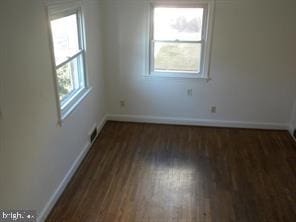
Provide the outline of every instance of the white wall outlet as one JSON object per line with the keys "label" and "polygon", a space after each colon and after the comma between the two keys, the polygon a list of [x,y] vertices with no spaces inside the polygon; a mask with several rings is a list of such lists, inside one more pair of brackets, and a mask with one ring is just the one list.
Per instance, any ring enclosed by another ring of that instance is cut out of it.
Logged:
{"label": "white wall outlet", "polygon": [[212,106],[210,109],[211,113],[216,113],[217,109],[216,110],[216,106]]}
{"label": "white wall outlet", "polygon": [[187,91],[187,95],[190,96],[192,96],[192,89],[188,89]]}
{"label": "white wall outlet", "polygon": [[122,100],[120,102],[120,107],[123,107],[121,108],[125,107],[125,102],[126,101]]}

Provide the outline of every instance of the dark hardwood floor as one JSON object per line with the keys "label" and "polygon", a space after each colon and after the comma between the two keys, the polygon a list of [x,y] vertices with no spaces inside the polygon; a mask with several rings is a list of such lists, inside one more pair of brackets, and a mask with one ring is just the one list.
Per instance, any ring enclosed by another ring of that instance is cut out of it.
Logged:
{"label": "dark hardwood floor", "polygon": [[289,222],[296,222],[296,144],[286,131],[273,131],[238,129],[197,127],[129,123],[107,122],[97,140],[46,221],[119,222]]}

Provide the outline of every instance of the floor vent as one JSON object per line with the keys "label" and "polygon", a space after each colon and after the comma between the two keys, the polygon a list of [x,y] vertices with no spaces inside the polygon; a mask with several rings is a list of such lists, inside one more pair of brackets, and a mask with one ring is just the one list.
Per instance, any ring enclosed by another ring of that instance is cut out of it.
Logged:
{"label": "floor vent", "polygon": [[92,145],[97,137],[98,133],[97,134],[97,129],[96,126],[92,132],[91,131],[90,138],[90,142]]}

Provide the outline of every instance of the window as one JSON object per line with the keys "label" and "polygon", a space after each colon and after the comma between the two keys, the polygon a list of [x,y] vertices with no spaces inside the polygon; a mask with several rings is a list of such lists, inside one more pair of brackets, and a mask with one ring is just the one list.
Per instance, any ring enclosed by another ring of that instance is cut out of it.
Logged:
{"label": "window", "polygon": [[68,13],[64,12],[60,14],[55,14],[50,17],[50,25],[52,37],[56,78],[57,91],[62,119],[76,106],[78,102],[85,93],[87,84],[86,85],[85,62],[85,50],[83,38],[81,11],[78,9]]}
{"label": "window", "polygon": [[152,75],[172,77],[194,77],[207,78],[207,70],[209,54],[208,11],[208,4],[203,5],[187,6],[152,6],[152,19],[150,41],[150,74]]}

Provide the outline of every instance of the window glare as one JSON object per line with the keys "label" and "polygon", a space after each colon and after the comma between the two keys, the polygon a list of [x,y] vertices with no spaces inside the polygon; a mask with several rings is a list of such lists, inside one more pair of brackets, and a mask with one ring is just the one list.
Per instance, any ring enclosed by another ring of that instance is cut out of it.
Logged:
{"label": "window glare", "polygon": [[72,56],[79,51],[79,47],[77,19],[77,15],[73,13],[73,15],[68,16],[58,19],[52,20],[51,23],[51,27],[53,38],[54,50],[56,66],[63,62],[67,59]]}
{"label": "window glare", "polygon": [[169,8],[159,7],[154,9],[154,40],[172,40],[195,41],[200,41],[202,37],[202,28],[204,8]]}

